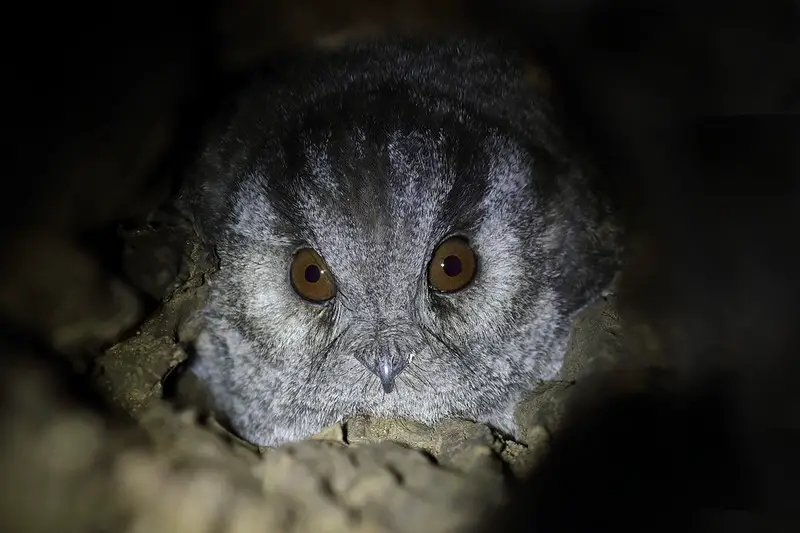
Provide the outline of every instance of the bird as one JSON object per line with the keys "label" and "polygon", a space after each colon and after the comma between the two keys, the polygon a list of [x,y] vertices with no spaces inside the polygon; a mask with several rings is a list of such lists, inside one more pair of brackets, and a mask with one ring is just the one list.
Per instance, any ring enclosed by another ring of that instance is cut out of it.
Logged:
{"label": "bird", "polygon": [[354,41],[332,50],[309,49],[255,73],[204,131],[202,148],[188,167],[176,204],[215,251],[220,265],[212,275],[190,369],[210,396],[214,411],[242,438],[263,447],[304,439],[355,414],[408,419],[427,424],[454,417],[483,423],[512,438],[520,433],[513,412],[522,395],[543,381],[558,378],[575,315],[601,295],[619,268],[622,230],[612,202],[599,186],[590,161],[564,132],[549,94],[530,80],[530,60],[515,47],[500,40],[473,36],[451,36],[442,38],[387,37]]}

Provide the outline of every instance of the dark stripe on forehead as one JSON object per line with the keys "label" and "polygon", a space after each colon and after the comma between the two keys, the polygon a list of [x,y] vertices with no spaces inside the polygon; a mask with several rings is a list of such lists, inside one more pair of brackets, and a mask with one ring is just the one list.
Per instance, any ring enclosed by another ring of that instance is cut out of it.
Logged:
{"label": "dark stripe on forehead", "polygon": [[[436,225],[469,234],[483,216],[483,198],[487,191],[492,155],[486,153],[486,135],[494,130],[451,102],[443,101],[434,109],[423,106],[420,99],[401,92],[402,87],[386,86],[380,90],[329,98],[306,110],[302,120],[283,130],[280,144],[283,149],[285,166],[275,163],[264,170],[269,198],[274,208],[287,217],[287,222],[301,229],[305,224],[304,197],[311,192],[321,211],[313,216],[335,216],[341,219],[330,223],[346,223],[350,217],[366,227],[389,227],[395,214],[391,212],[392,197],[408,184],[409,177],[392,171],[388,146],[395,139],[404,158],[419,158],[420,165],[411,169],[422,178],[416,185],[424,197],[425,187],[432,186],[433,172],[441,169],[425,168],[435,157],[452,176],[453,186],[438,209],[440,222]],[[420,198],[421,203],[432,199]]]}
{"label": "dark stripe on forehead", "polygon": [[449,227],[452,232],[473,233],[476,229],[477,225],[484,215],[485,207],[482,201],[489,187],[489,167],[491,159],[490,155],[485,152],[485,145],[472,130],[468,132],[462,125],[460,134],[452,152],[452,163],[454,167],[455,179],[451,190],[442,208],[442,222]]}

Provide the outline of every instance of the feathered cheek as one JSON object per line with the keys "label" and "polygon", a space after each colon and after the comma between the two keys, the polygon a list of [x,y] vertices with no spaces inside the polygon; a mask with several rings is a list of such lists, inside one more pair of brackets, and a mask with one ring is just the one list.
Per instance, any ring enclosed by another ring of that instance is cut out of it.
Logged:
{"label": "feathered cheek", "polygon": [[276,330],[281,338],[281,344],[288,348],[293,352],[293,356],[301,355],[305,351],[309,349],[309,346],[316,344],[318,332],[318,329],[309,318],[302,313],[287,313],[279,318],[280,324]]}
{"label": "feathered cheek", "polygon": [[421,343],[412,347],[407,355],[409,367],[429,368],[430,364],[436,364],[441,362],[443,357],[450,354],[441,343],[434,341],[430,341]]}
{"label": "feathered cheek", "polygon": [[479,265],[474,286],[466,294],[473,298],[481,300],[483,305],[499,302],[510,299],[526,286],[531,276],[535,275],[529,264],[522,259],[516,251],[496,246],[483,250],[479,258]]}
{"label": "feathered cheek", "polygon": [[302,315],[302,310],[293,293],[269,283],[250,284],[243,293],[246,300],[245,304],[248,310],[248,314],[255,319],[264,321],[268,324],[284,324],[294,315]]}

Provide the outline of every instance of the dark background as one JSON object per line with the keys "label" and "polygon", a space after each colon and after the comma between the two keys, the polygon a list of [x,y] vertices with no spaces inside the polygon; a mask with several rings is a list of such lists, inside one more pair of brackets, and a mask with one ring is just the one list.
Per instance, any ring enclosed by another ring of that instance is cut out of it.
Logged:
{"label": "dark background", "polygon": [[[569,131],[597,160],[609,187],[616,192],[630,224],[628,267],[621,292],[624,311],[655,323],[664,356],[677,371],[678,378],[654,385],[652,394],[612,400],[576,417],[583,421],[520,494],[522,504],[505,515],[511,527],[537,525],[537,531],[661,530],[774,531],[792,531],[800,477],[796,456],[800,450],[799,275],[800,184],[800,9],[797,2],[732,2],[470,1],[235,1],[223,2],[118,2],[100,6],[12,5],[4,16],[4,124],[7,153],[0,196],[0,233],[4,247],[0,267],[0,315],[4,330],[46,344],[62,308],[67,315],[89,314],[108,298],[95,278],[114,274],[113,229],[117,223],[142,217],[166,199],[206,117],[246,70],[324,35],[463,30],[498,31],[518,39],[550,74],[555,97],[568,117]],[[75,253],[98,265],[100,273],[79,277]],[[570,501],[569,522],[560,506]]]}

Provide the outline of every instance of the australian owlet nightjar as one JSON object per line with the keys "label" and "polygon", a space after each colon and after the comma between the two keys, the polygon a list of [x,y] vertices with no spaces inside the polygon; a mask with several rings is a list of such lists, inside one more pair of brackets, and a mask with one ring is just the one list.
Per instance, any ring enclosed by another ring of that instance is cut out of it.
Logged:
{"label": "australian owlet nightjar", "polygon": [[243,438],[264,446],[304,438],[354,413],[410,418],[427,424],[451,416],[483,422],[514,436],[514,409],[523,392],[559,373],[574,315],[605,289],[616,269],[618,235],[605,202],[591,190],[588,175],[556,127],[553,109],[530,81],[528,65],[506,47],[483,40],[447,39],[432,41],[395,39],[300,55],[262,74],[235,98],[234,110],[212,128],[203,150],[189,174],[179,203],[218,252],[219,270],[210,278],[210,294],[192,368],[207,388],[217,409]]}

